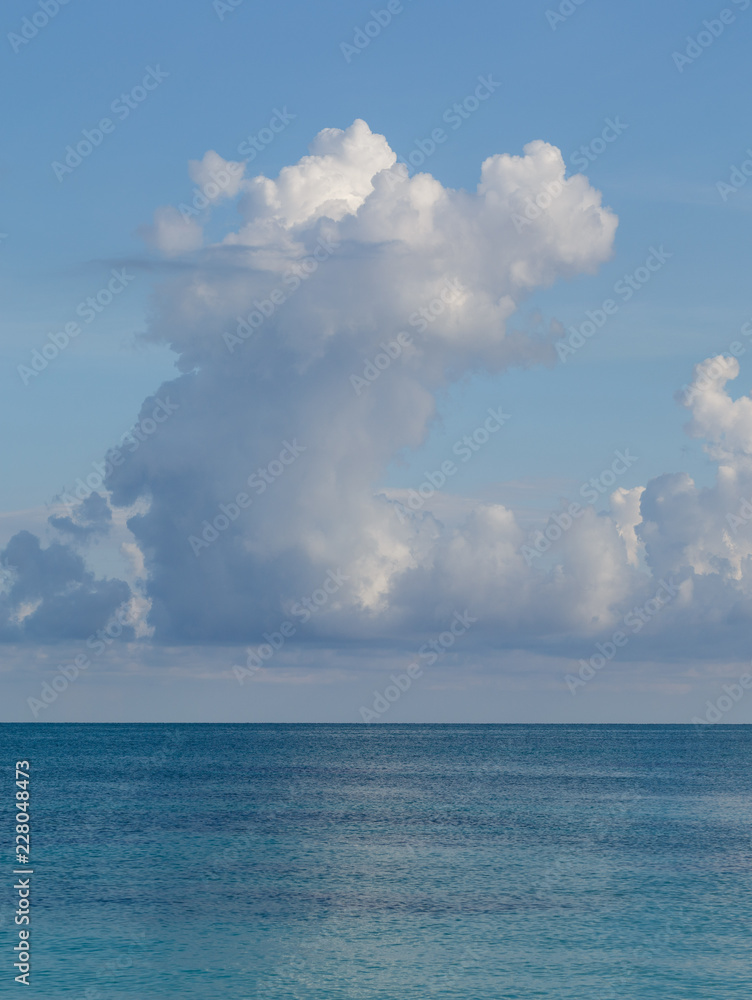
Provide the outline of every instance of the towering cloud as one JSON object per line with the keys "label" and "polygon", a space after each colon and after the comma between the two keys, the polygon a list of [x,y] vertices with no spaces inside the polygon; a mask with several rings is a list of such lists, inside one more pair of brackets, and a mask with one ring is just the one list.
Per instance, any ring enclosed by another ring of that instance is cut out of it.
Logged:
{"label": "towering cloud", "polygon": [[[401,449],[420,446],[434,417],[436,393],[450,382],[479,367],[492,371],[553,360],[551,342],[507,332],[507,321],[527,294],[562,277],[593,271],[610,253],[617,220],[582,176],[566,179],[560,151],[540,141],[528,144],[522,157],[495,155],[484,163],[476,192],[448,190],[427,173],[410,177],[384,139],[358,120],[348,130],[326,129],[313,142],[310,154],[272,179],[261,176],[230,183],[240,197],[241,226],[191,260],[191,270],[160,289],[151,338],[171,344],[184,375],[163,389],[181,404],[169,424],[109,477],[114,503],[130,504],[147,495],[151,506],[130,525],[145,555],[156,635],[173,640],[251,640],[278,621],[295,600],[315,590],[331,568],[349,578],[311,627],[330,634],[381,633],[398,625],[427,628],[445,602],[467,602],[466,584],[481,589],[472,562],[480,558],[488,596],[516,589],[521,533],[503,508],[479,511],[453,540],[429,517],[399,519],[378,488],[387,465]],[[237,168],[211,152],[193,177],[226,189]],[[507,620],[524,595],[515,592],[513,605],[505,602]]]}
{"label": "towering cloud", "polygon": [[[469,373],[556,362],[551,338],[511,332],[507,323],[527,294],[560,278],[593,271],[610,256],[617,221],[582,175],[567,178],[559,150],[536,140],[519,156],[495,155],[484,162],[475,192],[449,190],[427,173],[411,177],[383,138],[358,120],[348,130],[325,129],[307,155],[274,178],[253,177],[212,151],[189,168],[201,194],[197,208],[159,209],[147,238],[169,256],[182,256],[181,267],[157,289],[148,337],[173,348],[181,374],[143,403],[140,423],[156,425],[106,478],[113,510],[136,509],[129,521],[141,582],[132,594],[121,581],[96,581],[73,548],[109,527],[109,512],[99,497],[50,525],[69,540],[43,548],[28,532],[15,537],[2,557],[7,573],[2,636],[46,639],[100,626],[124,601],[148,616],[155,641],[175,643],[252,643],[308,602],[307,641],[333,644],[368,641],[412,644],[468,607],[479,620],[472,642],[570,652],[617,627],[631,606],[648,600],[667,579],[673,600],[645,629],[655,644],[695,652],[721,630],[732,648],[740,643],[749,612],[752,505],[752,401],[731,399],[726,389],[739,364],[721,358],[702,363],[685,401],[691,412],[690,434],[703,438],[719,469],[717,485],[701,491],[684,475],[665,475],[635,489],[614,488],[606,513],[584,502],[575,516],[558,512],[545,536],[532,536],[503,505],[469,502],[462,517],[444,518],[431,487],[413,504],[383,488],[385,469],[401,451],[421,446],[435,417],[437,394]],[[204,227],[215,204],[236,197],[240,223],[218,243],[203,245]],[[499,430],[505,417],[482,414],[477,441]]]}

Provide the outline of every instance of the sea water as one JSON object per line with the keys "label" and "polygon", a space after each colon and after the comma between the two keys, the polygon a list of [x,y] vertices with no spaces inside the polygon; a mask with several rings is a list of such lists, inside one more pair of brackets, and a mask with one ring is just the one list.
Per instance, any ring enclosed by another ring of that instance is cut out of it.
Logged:
{"label": "sea water", "polygon": [[[410,1000],[451,997],[472,1000],[625,1000],[733,1000],[752,996],[752,726],[321,725],[26,725],[1,725],[3,890],[0,894],[0,995],[119,1000],[282,998]],[[31,764],[32,869],[31,988],[14,983],[13,806],[16,760]]]}

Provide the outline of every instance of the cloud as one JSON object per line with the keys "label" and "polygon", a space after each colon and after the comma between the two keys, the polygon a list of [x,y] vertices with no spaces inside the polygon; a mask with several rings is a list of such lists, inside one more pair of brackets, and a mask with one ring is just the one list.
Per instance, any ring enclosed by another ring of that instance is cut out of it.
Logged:
{"label": "cloud", "polygon": [[718,356],[705,361],[695,367],[693,390],[684,403],[693,415],[686,431],[693,437],[704,439],[706,452],[718,466],[716,484],[700,490],[686,473],[669,474],[656,478],[647,485],[641,503],[642,523],[635,529],[644,544],[648,563],[657,575],[672,572],[691,582],[692,589],[713,587],[717,595],[711,606],[694,610],[704,620],[718,618],[723,608],[740,607],[752,593],[751,563],[752,549],[752,508],[746,506],[752,497],[752,399],[745,395],[734,401],[726,390],[727,383],[739,375],[739,361]]}
{"label": "cloud", "polygon": [[[449,190],[428,174],[409,175],[385,140],[358,120],[346,130],[326,129],[315,139],[309,154],[274,178],[252,177],[237,183],[239,226],[194,258],[191,269],[159,287],[149,338],[173,347],[182,376],[164,387],[180,404],[176,416],[107,478],[114,504],[128,506],[147,496],[150,508],[128,522],[145,557],[152,623],[162,641],[251,641],[278,623],[298,600],[316,589],[331,568],[343,571],[349,582],[309,628],[311,636],[386,635],[390,629],[434,628],[439,608],[482,598],[475,562],[489,588],[483,607],[503,595],[508,624],[541,587],[516,550],[524,539],[510,512],[497,505],[478,510],[453,534],[429,517],[400,524],[387,497],[376,494],[393,456],[423,443],[435,416],[437,393],[479,367],[490,372],[555,361],[551,337],[507,332],[507,321],[532,290],[596,268],[610,256],[617,220],[582,176],[566,179],[561,153],[544,142],[529,143],[522,156],[492,156],[483,163],[476,191]],[[521,227],[517,216],[544,191],[556,192],[547,208]],[[197,183],[228,165],[213,153],[191,169]],[[287,442],[302,450],[289,467],[279,460]],[[189,540],[212,537],[211,544],[197,549]],[[235,498],[244,492],[251,504],[239,509]]]}
{"label": "cloud", "polygon": [[[4,586],[0,591],[0,637],[4,641],[34,640],[40,642],[50,642],[62,639],[84,639],[102,627],[120,606],[130,600],[130,588],[121,580],[97,580],[85,567],[83,559],[68,546],[55,542],[43,549],[38,537],[27,531],[22,531],[13,536],[0,556]],[[124,634],[128,637],[133,633],[129,627]]]}
{"label": "cloud", "polygon": [[241,187],[244,170],[244,163],[235,161],[227,161],[214,151],[210,149],[201,160],[189,160],[188,172],[191,179],[199,186],[204,197],[214,203],[226,198],[231,198],[237,195]]}
{"label": "cloud", "polygon": [[[178,234],[176,215],[160,209],[163,226],[154,242],[167,255],[184,253],[183,266],[156,289],[148,337],[173,348],[180,374],[156,393],[174,401],[169,421],[152,421],[154,397],[144,400],[138,425],[155,427],[107,476],[108,502],[94,494],[70,515],[50,518],[50,526],[78,543],[106,532],[113,509],[119,522],[131,510],[123,551],[134,568],[132,588],[121,580],[97,580],[71,546],[52,541],[46,548],[28,531],[15,535],[1,556],[6,578],[0,610],[0,635],[6,642],[87,636],[127,601],[137,636],[162,644],[254,644],[286,620],[296,622],[296,640],[320,649],[415,648],[465,608],[478,619],[463,647],[485,657],[494,649],[518,649],[559,656],[591,655],[593,641],[620,627],[632,607],[644,606],[667,579],[673,599],[631,638],[623,657],[719,657],[745,653],[752,606],[752,399],[728,393],[739,363],[721,358],[704,360],[682,401],[691,414],[687,433],[702,440],[719,469],[716,485],[700,490],[687,474],[666,474],[632,489],[616,488],[603,511],[589,505],[568,522],[565,507],[548,521],[546,553],[530,559],[531,527],[504,504],[426,493],[411,510],[402,491],[384,489],[386,469],[403,450],[420,448],[430,430],[441,392],[470,373],[554,363],[553,333],[509,331],[507,322],[531,291],[596,268],[610,256],[617,221],[582,175],[566,178],[560,151],[540,140],[527,145],[522,156],[496,155],[483,162],[476,191],[449,190],[428,174],[410,176],[383,138],[357,120],[349,129],[320,132],[307,155],[274,178],[253,177],[212,151],[190,165],[204,220],[222,197],[237,199],[238,225],[212,246]],[[481,413],[474,440],[483,442],[485,417]],[[323,590],[335,573],[338,587]]]}
{"label": "cloud", "polygon": [[204,241],[203,226],[200,220],[205,217],[204,210],[226,199],[236,197],[242,184],[244,163],[225,160],[214,151],[210,150],[199,160],[189,161],[188,172],[191,179],[197,185],[188,203],[181,203],[177,208],[173,206],[163,206],[155,209],[153,225],[140,227],[138,231],[147,244],[169,258],[190,254],[202,247]]}
{"label": "cloud", "polygon": [[203,227],[191,217],[184,217],[174,206],[163,206],[155,211],[153,225],[139,228],[140,235],[153,248],[168,257],[178,256],[198,250],[203,245]]}
{"label": "cloud", "polygon": [[[548,523],[559,531],[542,558],[527,558],[531,529],[506,505],[430,495],[408,510],[403,492],[383,489],[387,468],[403,450],[420,448],[432,426],[440,393],[470,373],[554,363],[553,333],[509,331],[508,322],[527,295],[560,279],[594,271],[610,256],[617,221],[582,175],[568,178],[558,149],[536,140],[520,156],[496,155],[483,162],[476,191],[451,190],[426,173],[410,177],[384,139],[358,120],[346,130],[326,129],[312,144],[311,153],[273,178],[250,177],[212,151],[189,169],[206,200],[205,217],[222,197],[236,197],[239,221],[211,246],[184,246],[186,261],[156,289],[148,337],[173,348],[180,375],[157,391],[175,402],[175,412],[109,472],[105,486],[118,517],[131,508],[127,554],[137,569],[132,591],[119,580],[96,580],[72,548],[19,533],[1,556],[9,576],[2,606],[3,638],[59,637],[91,631],[123,601],[130,601],[139,635],[163,644],[255,644],[287,619],[297,622],[297,639],[319,648],[403,647],[412,649],[465,608],[477,618],[466,649],[520,649],[579,657],[670,580],[672,599],[631,641],[623,656],[720,656],[744,651],[752,607],[752,399],[728,394],[739,363],[718,357],[698,364],[692,389],[682,399],[691,414],[687,433],[702,440],[719,469],[716,485],[700,490],[686,474],[666,474],[632,489],[616,488],[603,511],[588,505],[567,524],[563,509]],[[102,498],[93,496],[71,516],[51,518],[51,526],[79,542],[106,528],[110,515]],[[342,583],[320,603],[313,599],[333,572]],[[141,424],[152,417],[154,398],[143,401]],[[181,242],[163,237],[163,250],[169,256]],[[220,192],[206,186],[222,175],[229,178]]]}
{"label": "cloud", "polygon": [[104,534],[109,531],[112,521],[112,512],[106,499],[98,493],[93,492],[71,511],[72,516],[64,516],[54,515],[49,518],[49,524],[55,529],[80,541],[86,540],[92,536]]}

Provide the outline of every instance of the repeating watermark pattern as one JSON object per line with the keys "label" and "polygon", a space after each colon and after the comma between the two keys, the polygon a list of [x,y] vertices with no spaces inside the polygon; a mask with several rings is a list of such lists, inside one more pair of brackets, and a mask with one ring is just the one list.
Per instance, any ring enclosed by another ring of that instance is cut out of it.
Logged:
{"label": "repeating watermark pattern", "polygon": [[752,147],[748,147],[744,154],[748,157],[738,166],[732,164],[728,182],[720,181],[716,182],[716,187],[722,200],[727,201],[730,196],[737,193],[747,182],[752,173]]}
{"label": "repeating watermark pattern", "polygon": [[[437,470],[424,473],[425,479],[416,490],[412,489],[408,490],[406,506],[395,501],[393,507],[398,518],[403,524],[410,517],[410,512],[415,513],[421,509],[447,481],[459,472],[459,466],[450,459],[445,459]],[[511,414],[503,413],[502,406],[495,410],[489,407],[487,419],[471,433],[457,440],[452,447],[452,454],[458,457],[462,463],[467,463],[511,418]]]}
{"label": "repeating watermark pattern", "polygon": [[592,477],[580,485],[579,494],[586,502],[584,506],[577,502],[570,503],[565,511],[550,513],[546,527],[535,532],[531,539],[531,545],[522,546],[521,551],[528,566],[532,565],[533,560],[541,557],[573,526],[574,522],[584,515],[587,507],[593,505],[615,485],[617,478],[625,474],[638,459],[626,448],[623,452],[619,450],[614,452],[615,457],[609,468],[601,471],[599,475]]}
{"label": "repeating watermark pattern", "polygon": [[249,135],[238,144],[237,153],[246,159],[244,163],[227,161],[223,167],[210,171],[208,180],[193,189],[190,204],[181,201],[176,209],[185,223],[189,224],[211,205],[221,192],[235,191],[248,163],[253,161],[259,153],[271,144],[277,135],[284,131],[290,122],[296,119],[297,115],[288,111],[286,104],[282,109],[274,108],[267,126],[262,127],[257,133]]}
{"label": "repeating watermark pattern", "polygon": [[288,111],[285,104],[281,110],[274,108],[268,124],[260,129],[257,133],[249,135],[239,143],[237,150],[240,155],[246,158],[248,162],[252,162],[258,154],[268,147],[280,133],[286,129],[290,122],[296,119],[297,115]]}
{"label": "repeating watermark pattern", "polygon": [[[627,646],[630,638],[626,632],[620,629],[613,632],[610,640],[596,643],[596,651],[588,660],[580,659],[580,668],[577,676],[566,674],[565,680],[572,695],[576,695],[578,689],[585,686],[605,665],[616,657],[618,650]],[[637,634],[662,610],[673,600],[679,591],[672,578],[667,582],[662,579],[654,596],[642,605],[634,607],[624,615],[623,622],[633,635]]]}
{"label": "repeating watermark pattern", "polygon": [[[687,44],[683,52],[676,51],[672,52],[672,59],[678,71],[683,72],[686,66],[693,64],[724,32],[727,26],[736,21],[736,14],[731,7],[725,7],[719,12],[718,17],[712,20],[703,20],[702,29],[694,36],[687,36]],[[732,4],[742,12],[747,10],[752,0],[731,0]]]}
{"label": "repeating watermark pattern", "polygon": [[[561,181],[555,180],[544,185],[544,189],[534,196],[528,195],[524,202],[523,214],[512,213],[512,218],[517,234],[522,233],[526,227],[538,221],[561,195],[566,187]],[[607,148],[609,143],[614,142],[628,127],[617,115],[616,120],[607,117],[601,133],[582,146],[571,155],[572,164],[582,170],[586,170]]]}
{"label": "repeating watermark pattern", "polygon": [[519,235],[527,227],[538,221],[564,191],[564,183],[558,180],[544,184],[544,189],[534,196],[528,195],[524,202],[523,216],[514,211],[511,216],[516,231]]}
{"label": "repeating watermark pattern", "polygon": [[588,169],[589,165],[596,161],[606,150],[610,144],[615,142],[630,126],[622,122],[620,117],[616,115],[616,119],[606,118],[604,126],[599,135],[593,138],[586,144],[582,145],[570,155],[570,161],[574,166],[583,171]]}
{"label": "repeating watermark pattern", "polygon": [[190,206],[182,201],[178,206],[178,210],[184,222],[189,223],[211,204],[220,193],[235,185],[238,179],[244,172],[244,164],[230,161],[222,168],[210,172],[209,179],[200,186],[194,187]]}
{"label": "repeating watermark pattern", "polygon": [[[272,633],[263,633],[264,643],[255,648],[247,648],[246,666],[233,665],[233,673],[242,686],[245,680],[251,678],[263,667],[264,663],[268,663],[285,644],[287,640],[296,634],[298,625],[290,619],[286,619]],[[302,624],[306,624],[319,612],[350,578],[339,570],[329,571],[321,585],[310,596],[302,598],[291,606],[290,614]]]}
{"label": "repeating watermark pattern", "polygon": [[395,339],[386,343],[382,341],[379,345],[381,351],[371,360],[365,361],[362,376],[351,374],[350,381],[357,395],[359,395],[380,377],[381,373],[391,366],[392,362],[401,356],[405,350],[413,346],[410,334],[401,330],[397,335]]}
{"label": "repeating watermark pattern", "polygon": [[[123,464],[126,457],[120,447],[114,447],[107,450],[103,461],[95,461],[91,463],[94,471],[88,474],[85,480],[78,476],[75,486],[69,491],[65,491],[56,498],[57,502],[71,510],[94,493],[102,488],[106,479],[115,469]],[[180,406],[167,396],[163,400],[158,397],[151,416],[144,417],[120,437],[120,444],[131,453],[135,452]]]}
{"label": "repeating watermark pattern", "polygon": [[[728,347],[728,353],[710,359],[709,363],[702,365],[700,373],[691,384],[685,384],[680,391],[682,395],[681,400],[684,405],[688,405],[700,394],[715,386],[720,379],[728,379],[730,372],[730,365],[734,359],[739,357],[746,353],[746,349],[740,341],[735,341]],[[742,328],[743,336],[752,336],[752,323],[747,323]],[[749,332],[745,332],[745,327],[749,327]]]}
{"label": "repeating watermark pattern", "polygon": [[224,21],[227,14],[232,13],[239,7],[240,7],[245,0],[213,0],[212,6],[220,22]]}
{"label": "repeating watermark pattern", "polygon": [[386,7],[378,10],[370,9],[371,18],[362,27],[358,26],[353,29],[352,43],[341,42],[339,48],[348,64],[352,61],[353,57],[362,53],[371,43],[374,39],[380,36],[384,29],[390,25],[394,17],[405,10],[402,0],[388,0]]}
{"label": "repeating watermark pattern", "polygon": [[707,726],[718,724],[744,697],[745,692],[752,689],[752,674],[744,673],[738,679],[738,683],[724,684],[722,694],[713,703],[709,698],[706,702],[706,711],[704,716],[695,716],[690,720],[695,726],[697,730]]}
{"label": "repeating watermark pattern", "polygon": [[[493,74],[478,75],[478,83],[474,90],[459,101],[454,102],[444,110],[441,120],[455,132],[501,87],[501,82],[493,80]],[[415,138],[413,149],[404,157],[398,157],[398,162],[404,163],[408,169],[408,173],[412,173],[424,165],[426,161],[436,152],[437,148],[448,140],[450,136],[443,127],[437,126],[431,130],[428,138]],[[399,180],[389,173],[390,180],[395,183]]]}
{"label": "repeating watermark pattern", "polygon": [[556,10],[547,9],[546,14],[546,18],[552,30],[555,31],[559,25],[567,21],[576,11],[580,7],[587,1],[585,0],[562,0]]}
{"label": "repeating watermark pattern", "polygon": [[383,692],[374,691],[374,700],[371,707],[361,706],[359,710],[362,720],[367,723],[378,721],[403,694],[412,687],[413,681],[423,675],[423,668],[419,661],[424,660],[427,667],[435,665],[454,645],[457,639],[464,635],[478,620],[466,610],[462,613],[455,611],[451,624],[434,639],[422,645],[418,651],[416,659],[407,666],[405,673],[390,675],[391,684],[386,687]]}
{"label": "repeating watermark pattern", "polygon": [[[126,447],[130,454],[134,452],[157,430],[159,425],[164,423],[171,415],[179,409],[179,404],[171,400],[168,394],[163,400],[156,396],[156,405],[152,411],[152,415],[143,418],[120,437],[120,444]],[[117,459],[119,455],[119,448],[110,450],[106,455],[106,460],[109,455],[113,465],[122,464]]]}
{"label": "repeating watermark pattern", "polygon": [[57,16],[61,7],[66,6],[69,0],[38,0],[38,9],[30,17],[26,16],[22,20],[19,33],[12,32],[8,33],[7,37],[12,49],[16,54],[38,35],[39,31],[45,28],[53,18]]}
{"label": "repeating watermark pattern", "polygon": [[90,635],[85,642],[86,647],[93,652],[93,656],[83,653],[76,654],[69,663],[61,664],[50,682],[44,681],[40,687],[39,698],[27,697],[27,704],[34,718],[37,719],[41,711],[46,711],[81,675],[113,642],[121,636],[124,629],[131,625],[131,614],[128,604],[123,604],[116,612],[108,624]]}
{"label": "repeating watermark pattern", "polygon": [[282,284],[273,289],[266,298],[252,300],[252,308],[245,317],[236,316],[236,333],[223,332],[223,338],[229,352],[233,353],[235,348],[251,338],[267,319],[274,315],[279,307],[306,281],[317,271],[320,264],[329,259],[340,247],[340,242],[320,236],[313,252],[292,264],[283,277]]}
{"label": "repeating watermark pattern", "polygon": [[114,133],[118,122],[124,121],[170,74],[157,66],[147,68],[140,84],[136,84],[129,92],[123,93],[113,100],[110,106],[110,112],[117,117],[117,122],[108,117],[101,118],[95,128],[82,130],[82,139],[77,141],[75,147],[70,144],[66,146],[64,159],[52,161],[51,168],[60,183],[70,174],[102,144],[106,135]]}
{"label": "repeating watermark pattern", "polygon": [[[240,517],[240,512],[252,506],[253,498],[244,492],[239,492],[231,502],[218,504],[220,513],[215,516],[211,522],[205,519],[202,523],[203,530],[200,538],[191,534],[187,539],[196,557],[206,548],[219,538],[221,533],[229,529],[230,525]],[[297,438],[290,442],[284,441],[278,456],[265,466],[248,476],[247,483],[255,492],[257,497],[262,495],[307,448],[297,443]]]}
{"label": "repeating watermark pattern", "polygon": [[735,535],[738,534],[739,528],[748,524],[752,519],[752,502],[746,498],[742,498],[739,503],[736,514],[728,513],[726,516],[726,520]]}
{"label": "repeating watermark pattern", "polygon": [[657,249],[651,246],[644,264],[631,273],[626,274],[614,284],[613,291],[621,299],[621,303],[612,298],[604,299],[599,308],[585,311],[586,319],[577,326],[571,324],[567,329],[569,336],[558,340],[555,345],[560,360],[564,362],[573,355],[590,339],[605,326],[609,319],[619,311],[621,305],[631,300],[635,293],[649,283],[653,275],[658,272],[673,255],[661,246]]}
{"label": "repeating watermark pattern", "polygon": [[[390,367],[393,361],[400,357],[412,344],[411,334],[406,331],[400,331],[392,341],[379,343],[382,350],[371,359],[365,360],[362,375],[350,374],[350,381],[356,394],[359,395],[380,377],[381,373]],[[445,312],[447,307],[455,303],[465,290],[458,279],[448,279],[440,294],[422,306],[408,318],[408,324],[417,333],[422,333]]]}
{"label": "repeating watermark pattern", "polygon": [[[68,321],[59,331],[48,333],[48,342],[42,345],[41,350],[36,348],[32,351],[29,365],[17,365],[17,371],[24,385],[28,385],[31,379],[39,375],[82,331],[82,325],[76,321]],[[131,282],[135,279],[135,275],[128,273],[124,267],[119,270],[111,269],[112,278],[105,286],[79,303],[74,311],[86,326],[94,321]]]}

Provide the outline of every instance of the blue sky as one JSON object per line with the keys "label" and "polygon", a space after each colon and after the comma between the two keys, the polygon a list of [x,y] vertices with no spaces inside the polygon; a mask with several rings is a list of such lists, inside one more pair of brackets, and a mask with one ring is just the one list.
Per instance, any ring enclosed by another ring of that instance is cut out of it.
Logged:
{"label": "blue sky", "polygon": [[[672,256],[574,357],[519,368],[468,363],[461,377],[435,387],[436,416],[427,421],[421,444],[412,439],[396,448],[372,487],[399,491],[413,489],[490,407],[502,404],[513,417],[491,444],[453,478],[446,492],[543,514],[576,495],[580,484],[609,465],[615,449],[629,447],[640,459],[618,484],[631,490],[667,473],[688,473],[700,487],[713,487],[717,464],[685,429],[689,413],[673,399],[701,361],[726,351],[751,316],[748,239],[752,184],[723,199],[717,189],[752,146],[747,70],[752,4],[728,2],[734,20],[681,72],[674,60],[723,9],[706,3],[609,5],[587,0],[552,26],[547,3],[456,4],[407,0],[357,56],[346,48],[371,18],[369,5],[324,3],[271,5],[245,0],[232,10],[193,0],[112,7],[70,0],[24,46],[12,38],[41,7],[25,1],[3,14],[5,92],[12,93],[0,170],[6,194],[0,221],[4,310],[0,348],[0,402],[6,427],[0,527],[3,544],[25,526],[42,536],[46,506],[134,425],[145,399],[177,375],[175,351],[152,333],[160,295],[193,266],[191,256],[163,257],[142,238],[158,208],[189,201],[195,188],[187,164],[213,149],[227,161],[242,160],[238,145],[267,127],[278,109],[295,116],[247,165],[245,177],[276,175],[302,158],[317,133],[362,119],[404,159],[489,75],[497,87],[423,165],[446,188],[475,190],[482,162],[495,154],[522,155],[524,146],[537,138],[561,149],[569,178],[580,171],[580,147],[592,150],[585,176],[619,220],[611,251],[602,255],[591,273],[564,274],[521,300],[507,327],[546,337],[552,322],[580,325],[657,246]],[[134,274],[132,282],[27,386],[17,372],[49,335],[75,319],[78,304],[107,285],[114,268]],[[52,164],[109,114],[115,129],[61,181]],[[239,226],[236,202],[222,203],[205,222],[205,246]],[[152,70],[164,79],[122,118],[111,108]],[[85,557],[100,573],[118,575],[121,557],[102,546]],[[752,388],[752,344],[729,391],[735,399]],[[470,675],[497,640],[487,637],[480,653],[456,661]],[[548,718],[567,717],[559,692],[539,709]],[[341,650],[353,638],[334,625],[326,647]],[[26,681],[19,680],[12,711],[24,719]],[[142,642],[156,662],[163,655],[158,632]],[[326,701],[337,717],[350,718],[344,695]],[[599,141],[609,120],[626,126],[611,142]],[[739,655],[736,646],[718,659],[734,674]],[[611,709],[605,695],[587,711],[605,719]],[[630,710],[639,714],[642,695],[630,694]],[[668,654],[657,646],[648,656],[661,663]],[[189,642],[189,636],[169,634],[161,642]],[[123,680],[123,703],[136,696]],[[94,696],[82,712],[99,712]],[[222,625],[210,641],[222,643]]]}

